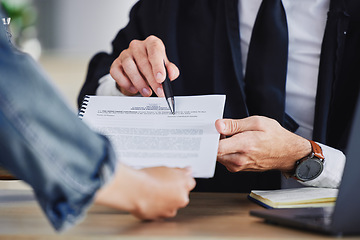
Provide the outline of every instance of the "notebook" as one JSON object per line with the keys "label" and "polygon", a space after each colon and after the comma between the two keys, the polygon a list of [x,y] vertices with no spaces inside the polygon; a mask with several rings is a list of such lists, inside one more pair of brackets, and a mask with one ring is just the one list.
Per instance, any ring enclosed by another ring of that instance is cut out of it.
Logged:
{"label": "notebook", "polygon": [[348,147],[346,154],[347,158],[340,188],[336,203],[334,207],[311,208],[281,209],[270,209],[254,210],[250,211],[250,215],[262,218],[268,223],[277,224],[292,227],[334,235],[340,236],[345,235],[360,235],[360,192],[359,188],[360,182],[360,97],[357,103],[357,108],[354,116]]}
{"label": "notebook", "polygon": [[334,206],[338,193],[338,189],[327,188],[305,187],[295,188],[272,190],[252,190],[248,197],[251,200],[261,205],[266,208],[296,208],[313,207],[317,207]]}

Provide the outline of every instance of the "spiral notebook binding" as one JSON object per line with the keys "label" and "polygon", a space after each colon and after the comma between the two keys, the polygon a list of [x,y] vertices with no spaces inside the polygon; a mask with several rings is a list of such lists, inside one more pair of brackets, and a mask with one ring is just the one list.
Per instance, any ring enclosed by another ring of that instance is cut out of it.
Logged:
{"label": "spiral notebook binding", "polygon": [[82,119],[87,107],[90,97],[91,96],[87,95],[85,96],[79,111],[78,113],[78,117],[81,119]]}

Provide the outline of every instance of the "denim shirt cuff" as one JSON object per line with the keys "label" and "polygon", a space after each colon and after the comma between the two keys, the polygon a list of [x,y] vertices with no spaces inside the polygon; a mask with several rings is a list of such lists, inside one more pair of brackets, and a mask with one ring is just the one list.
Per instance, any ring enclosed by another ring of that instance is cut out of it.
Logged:
{"label": "denim shirt cuff", "polygon": [[107,183],[113,178],[116,168],[116,157],[110,144],[105,145],[104,158],[99,161],[94,171],[94,176],[91,183],[89,182],[90,187],[85,194],[78,189],[65,187],[67,192],[63,197],[69,198],[64,200],[59,199],[54,199],[49,201],[48,196],[44,198],[34,190],[40,204],[47,217],[57,232],[63,232],[67,230],[82,221],[85,217],[88,210],[91,206],[94,200],[95,195],[98,189],[99,189]]}

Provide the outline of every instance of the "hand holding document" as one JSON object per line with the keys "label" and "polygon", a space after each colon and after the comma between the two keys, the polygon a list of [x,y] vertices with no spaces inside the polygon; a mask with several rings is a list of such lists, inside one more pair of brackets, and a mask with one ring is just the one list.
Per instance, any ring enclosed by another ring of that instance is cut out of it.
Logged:
{"label": "hand holding document", "polygon": [[98,96],[87,96],[79,113],[80,117],[94,130],[108,137],[112,143],[119,159],[122,163],[135,168],[141,168],[158,166],[177,167],[192,167],[193,177],[206,178],[213,177],[215,169],[218,146],[220,136],[215,127],[215,121],[223,116],[225,100],[225,95],[206,95],[202,96],[175,97],[176,105],[176,113],[172,114],[165,100],[161,98]]}

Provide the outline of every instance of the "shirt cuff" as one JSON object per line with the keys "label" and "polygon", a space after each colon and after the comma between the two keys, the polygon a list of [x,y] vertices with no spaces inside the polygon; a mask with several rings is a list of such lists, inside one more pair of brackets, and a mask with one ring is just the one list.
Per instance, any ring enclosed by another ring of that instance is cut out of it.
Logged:
{"label": "shirt cuff", "polygon": [[[99,79],[99,85],[96,91],[96,95],[103,96],[126,96],[117,88],[116,87],[116,83],[114,79],[112,78],[110,74],[108,74]],[[133,96],[142,96],[139,94],[135,95]]]}
{"label": "shirt cuff", "polygon": [[[67,169],[69,172],[67,176],[63,176],[63,183],[58,185],[62,185],[58,189],[63,195],[67,194],[69,196],[62,196],[57,193],[52,193],[59,198],[49,200],[44,198],[44,194],[35,192],[41,206],[56,231],[60,232],[64,232],[80,222],[84,219],[88,210],[93,203],[96,192],[111,181],[117,169],[117,159],[108,139],[103,136],[99,135],[104,141],[104,149],[102,154],[102,158],[95,161],[89,161],[89,167],[86,173],[80,172],[77,177],[73,175],[72,169]],[[70,177],[81,185],[86,185],[87,189],[85,190],[75,186],[68,186],[65,180]],[[61,200],[66,197],[66,201],[61,201]],[[91,182],[87,182],[89,178]]]}
{"label": "shirt cuff", "polygon": [[321,147],[325,158],[324,163],[324,167],[323,171],[317,178],[310,181],[304,182],[300,182],[304,185],[308,186],[321,187],[334,188],[338,188],[341,182],[342,177],[345,164],[346,160],[346,156],[339,150],[330,147],[323,144],[318,143]]}

